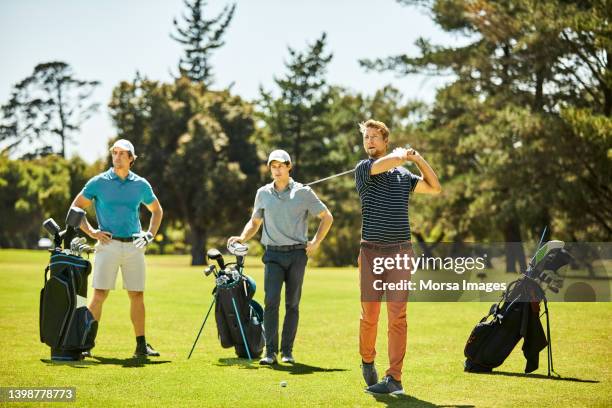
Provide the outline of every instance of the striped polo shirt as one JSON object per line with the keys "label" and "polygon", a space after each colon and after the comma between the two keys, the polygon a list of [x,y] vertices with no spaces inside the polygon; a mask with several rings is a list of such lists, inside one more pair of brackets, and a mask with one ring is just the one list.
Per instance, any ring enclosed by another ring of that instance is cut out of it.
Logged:
{"label": "striped polo shirt", "polygon": [[362,214],[362,240],[379,243],[394,243],[411,241],[408,209],[409,199],[412,192],[421,178],[403,167],[396,167],[386,172],[371,176],[371,168],[375,160],[371,158],[359,162],[355,169],[356,188],[360,198]]}

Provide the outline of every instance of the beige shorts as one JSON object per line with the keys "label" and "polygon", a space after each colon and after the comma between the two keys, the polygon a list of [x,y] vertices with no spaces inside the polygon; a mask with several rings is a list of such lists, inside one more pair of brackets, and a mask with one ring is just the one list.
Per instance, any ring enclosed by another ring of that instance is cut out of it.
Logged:
{"label": "beige shorts", "polygon": [[95,245],[95,253],[93,269],[93,280],[92,285],[94,289],[111,290],[115,289],[115,285],[118,271],[121,267],[123,284],[123,288],[129,291],[144,291],[145,285],[145,248],[137,248],[130,242],[122,242],[113,240],[108,244],[103,244],[99,242]]}

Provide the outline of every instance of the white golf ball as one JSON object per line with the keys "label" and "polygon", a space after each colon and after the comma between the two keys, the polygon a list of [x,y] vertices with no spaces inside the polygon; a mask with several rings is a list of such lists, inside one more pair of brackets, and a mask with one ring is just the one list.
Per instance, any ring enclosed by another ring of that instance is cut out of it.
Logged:
{"label": "white golf ball", "polygon": [[285,381],[281,381],[280,384],[281,387],[285,387],[287,386],[287,382]]}

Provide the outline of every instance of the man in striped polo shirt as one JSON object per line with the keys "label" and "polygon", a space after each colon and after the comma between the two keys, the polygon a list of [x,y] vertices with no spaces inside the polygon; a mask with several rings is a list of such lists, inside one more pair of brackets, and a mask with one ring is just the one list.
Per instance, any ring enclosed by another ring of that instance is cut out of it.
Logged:
{"label": "man in striped polo shirt", "polygon": [[[362,312],[360,322],[359,344],[362,361],[362,371],[367,387],[365,391],[376,394],[403,394],[401,377],[407,337],[406,304],[409,290],[397,284],[410,280],[410,262],[399,263],[399,259],[414,256],[411,245],[408,206],[411,193],[440,194],[441,187],[435,172],[420,154],[413,149],[397,148],[388,154],[389,130],[383,122],[369,120],[360,124],[364,148],[369,158],[358,162],[355,171],[356,187],[360,197],[362,212],[362,240],[360,245],[359,262]],[[388,353],[390,366],[383,380],[379,382],[374,363],[376,352],[375,346],[380,308],[383,293],[386,298],[388,317]],[[414,174],[402,166],[405,162],[414,162],[420,171],[420,176]],[[391,285],[381,290],[383,282]]]}

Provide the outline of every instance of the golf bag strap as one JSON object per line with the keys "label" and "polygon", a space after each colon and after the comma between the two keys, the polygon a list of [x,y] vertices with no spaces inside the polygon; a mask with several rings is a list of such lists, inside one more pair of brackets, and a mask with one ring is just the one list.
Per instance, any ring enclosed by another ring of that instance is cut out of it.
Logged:
{"label": "golf bag strap", "polygon": [[50,269],[50,265],[47,265],[47,267],[45,269],[44,279],[43,286],[45,285],[48,279],[48,276],[47,276]]}

